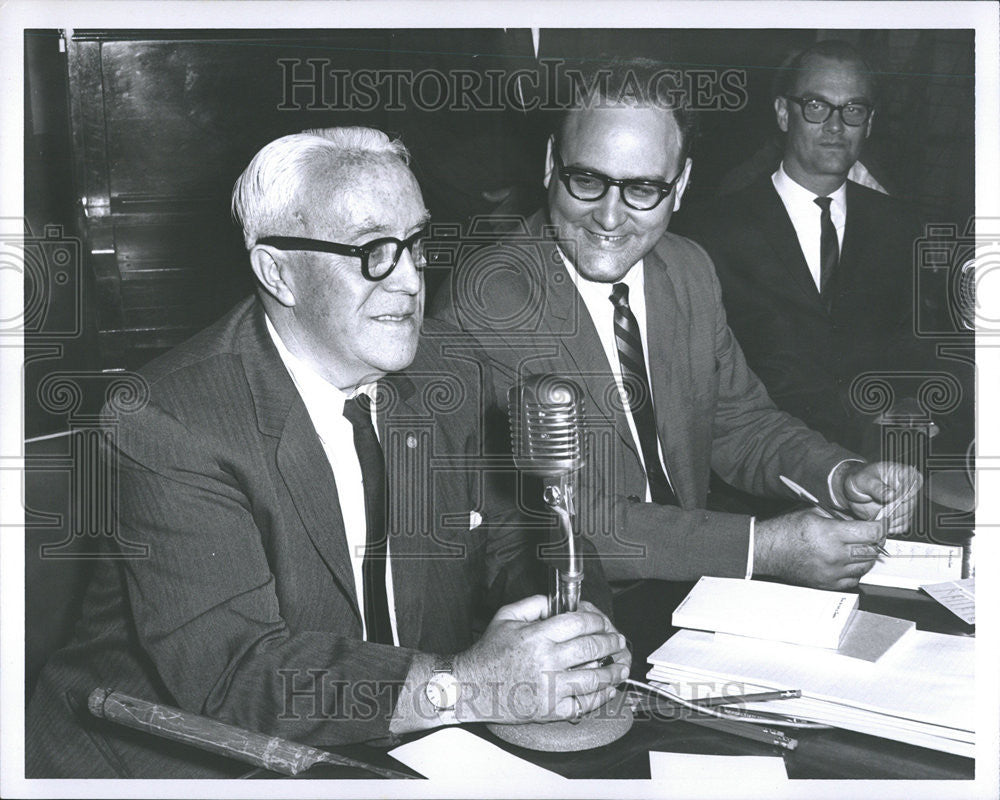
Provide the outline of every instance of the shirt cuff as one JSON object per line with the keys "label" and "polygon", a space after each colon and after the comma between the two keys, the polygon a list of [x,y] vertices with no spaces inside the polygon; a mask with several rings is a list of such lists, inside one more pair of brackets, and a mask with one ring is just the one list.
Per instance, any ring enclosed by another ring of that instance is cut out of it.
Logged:
{"label": "shirt cuff", "polygon": [[840,507],[837,500],[837,496],[834,492],[833,483],[832,484],[833,477],[839,467],[846,463],[866,463],[863,459],[850,458],[848,459],[844,459],[836,464],[831,470],[828,476],[828,494],[834,505]]}
{"label": "shirt cuff", "polygon": [[747,563],[745,579],[751,579],[753,572],[753,560],[754,552],[755,530],[755,518],[753,515],[750,519],[748,548]]}

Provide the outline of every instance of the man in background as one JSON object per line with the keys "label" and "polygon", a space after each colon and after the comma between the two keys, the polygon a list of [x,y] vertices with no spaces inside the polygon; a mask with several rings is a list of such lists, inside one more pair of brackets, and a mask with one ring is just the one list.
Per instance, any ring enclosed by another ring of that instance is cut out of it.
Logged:
{"label": "man in background", "polygon": [[851,383],[864,372],[928,368],[931,348],[914,334],[914,243],[922,233],[919,221],[909,205],[847,179],[860,156],[877,114],[874,73],[855,49],[842,41],[823,41],[801,52],[781,73],[774,102],[777,125],[784,134],[783,157],[777,169],[741,191],[718,197],[705,207],[688,210],[682,231],[705,247],[715,265],[729,322],[751,366],[777,405],[802,420],[829,439],[872,458],[879,456],[879,433],[871,415],[860,412],[851,397]]}

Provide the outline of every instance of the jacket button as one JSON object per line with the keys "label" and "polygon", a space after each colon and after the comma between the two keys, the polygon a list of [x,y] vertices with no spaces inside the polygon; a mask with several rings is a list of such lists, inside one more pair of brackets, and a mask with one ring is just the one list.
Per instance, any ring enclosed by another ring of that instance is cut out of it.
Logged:
{"label": "jacket button", "polygon": [[639,496],[633,495],[629,495],[626,499],[632,502],[641,502],[641,500]]}

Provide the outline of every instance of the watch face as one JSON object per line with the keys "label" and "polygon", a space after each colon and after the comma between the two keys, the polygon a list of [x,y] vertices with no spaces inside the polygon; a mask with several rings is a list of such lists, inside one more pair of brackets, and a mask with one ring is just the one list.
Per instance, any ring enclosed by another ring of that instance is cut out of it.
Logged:
{"label": "watch face", "polygon": [[426,687],[426,695],[428,699],[435,708],[440,710],[453,708],[457,702],[458,688],[457,682],[453,675],[446,673],[433,675]]}

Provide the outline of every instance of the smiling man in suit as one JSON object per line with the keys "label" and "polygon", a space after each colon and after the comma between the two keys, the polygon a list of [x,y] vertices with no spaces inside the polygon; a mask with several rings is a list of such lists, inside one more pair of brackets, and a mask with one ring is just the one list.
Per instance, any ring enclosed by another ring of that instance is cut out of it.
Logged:
{"label": "smiling man in suit", "polygon": [[[854,585],[873,563],[885,528],[871,519],[918,478],[910,469],[865,463],[775,407],[748,366],[726,322],[712,262],[697,244],[666,231],[672,214],[679,206],[692,168],[688,154],[694,122],[670,73],[649,62],[636,61],[600,67],[581,82],[596,92],[579,96],[550,139],[544,178],[548,206],[526,222],[518,234],[468,250],[445,292],[437,299],[436,312],[477,334],[489,355],[502,389],[530,373],[553,373],[579,381],[584,390],[590,449],[579,481],[578,518],[582,534],[597,545],[608,577],[693,580],[703,575],[738,576],[765,575],[812,586],[843,589]],[[789,476],[826,503],[854,512],[859,521],[835,521],[806,509],[767,520],[705,510],[710,472],[713,468],[728,482],[756,495],[788,495],[779,476]],[[890,522],[893,532],[907,527],[913,507],[903,502]]]}
{"label": "smiling man in suit", "polygon": [[729,320],[751,367],[763,381],[774,402],[832,440],[870,456],[878,454],[878,433],[871,416],[861,413],[851,401],[850,384],[864,372],[926,368],[931,364],[930,349],[913,334],[914,242],[922,235],[919,220],[907,204],[847,179],[870,134],[876,115],[876,89],[873,71],[855,49],[842,41],[823,41],[799,53],[782,71],[773,101],[777,124],[784,135],[783,159],[776,171],[739,192],[719,197],[704,207],[691,209],[682,231],[703,245],[715,263]]}
{"label": "smiling man in suit", "polygon": [[76,637],[45,668],[28,711],[26,755],[28,777],[213,777],[228,771],[203,753],[98,721],[87,714],[87,694],[105,686],[258,731],[320,746],[374,740],[457,721],[521,722],[571,719],[608,701],[629,668],[623,639],[604,614],[585,602],[580,611],[547,618],[547,597],[529,596],[531,555],[488,502],[487,478],[475,469],[484,452],[481,420],[489,389],[467,335],[430,323],[423,337],[423,238],[429,219],[404,146],[376,130],[336,127],[284,137],[264,146],[238,181],[233,198],[259,291],[197,337],[144,368],[150,400],[140,411],[117,420],[117,455],[120,472],[119,537],[149,549],[145,559],[103,560],[86,598]]}

